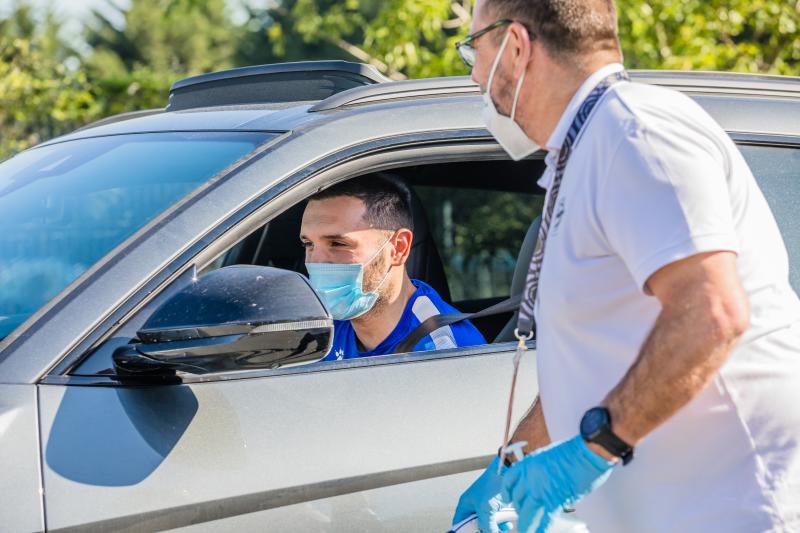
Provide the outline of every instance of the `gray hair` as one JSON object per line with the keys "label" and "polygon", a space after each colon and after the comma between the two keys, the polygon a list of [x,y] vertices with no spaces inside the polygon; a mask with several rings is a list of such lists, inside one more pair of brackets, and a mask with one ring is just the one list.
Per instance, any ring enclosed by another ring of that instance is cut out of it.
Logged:
{"label": "gray hair", "polygon": [[540,40],[553,57],[565,59],[598,51],[607,51],[620,52],[620,47],[617,29],[617,16],[614,0],[485,0],[484,7],[498,19],[506,18],[522,24]]}

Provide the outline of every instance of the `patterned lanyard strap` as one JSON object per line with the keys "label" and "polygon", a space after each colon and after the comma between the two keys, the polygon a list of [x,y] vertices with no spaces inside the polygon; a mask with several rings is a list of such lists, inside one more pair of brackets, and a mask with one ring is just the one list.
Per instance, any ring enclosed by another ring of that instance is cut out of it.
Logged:
{"label": "patterned lanyard strap", "polygon": [[610,87],[621,81],[629,81],[629,77],[626,71],[621,71],[608,76],[597,85],[583,102],[572,123],[560,151],[555,174],[550,190],[548,201],[543,213],[537,241],[531,261],[521,302],[516,334],[518,338],[531,338],[534,321],[534,306],[537,296],[540,274],[544,256],[545,246],[564,172],[580,132],[588,120],[597,103]]}

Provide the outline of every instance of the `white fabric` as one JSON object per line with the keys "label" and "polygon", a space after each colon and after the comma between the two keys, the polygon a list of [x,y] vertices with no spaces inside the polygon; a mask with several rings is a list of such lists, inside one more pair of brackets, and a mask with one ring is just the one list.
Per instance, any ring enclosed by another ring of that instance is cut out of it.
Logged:
{"label": "white fabric", "polygon": [[[600,403],[633,363],[661,308],[657,300],[646,293],[645,283],[655,270],[700,252],[727,250],[738,253],[737,266],[751,305],[751,325],[718,376],[697,398],[642,442],[631,465],[617,468],[608,483],[578,505],[578,513],[594,532],[711,532],[800,531],[800,302],[789,284],[787,253],[774,218],[743,157],[728,136],[698,104],[676,91],[623,81],[608,90],[581,133],[565,172],[546,246],[536,310],[539,384],[547,426],[554,441],[574,437],[583,412]],[[595,85],[622,65],[609,65],[589,78],[575,96],[548,143],[547,170],[540,183],[547,188],[552,180],[557,152],[580,104]]]}
{"label": "white fabric", "polygon": [[487,129],[510,156],[513,160],[518,161],[537,151],[540,147],[531,139],[527,135],[515,120],[517,105],[525,75],[524,71],[516,86],[510,117],[503,115],[497,110],[491,95],[491,91],[496,71],[510,36],[510,32],[507,32],[496,56],[489,77],[486,92],[482,95],[484,104],[482,115]]}
{"label": "white fabric", "polygon": [[[441,314],[432,301],[428,296],[420,296],[413,302],[412,311],[417,319],[421,323],[433,316]],[[436,350],[448,349],[457,347],[452,330],[449,326],[443,326],[431,332],[430,336],[435,346]]]}

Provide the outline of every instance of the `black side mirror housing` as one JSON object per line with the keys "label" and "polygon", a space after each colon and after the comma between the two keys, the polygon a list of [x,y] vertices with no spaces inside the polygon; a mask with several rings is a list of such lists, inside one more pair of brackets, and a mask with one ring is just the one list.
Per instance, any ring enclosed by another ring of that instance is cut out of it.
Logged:
{"label": "black side mirror housing", "polygon": [[184,372],[196,374],[264,369],[319,361],[326,356],[331,347],[333,335],[333,320],[306,279],[296,272],[261,266],[229,266],[211,272],[197,279],[174,295],[156,310],[137,334],[138,343],[120,347],[112,355],[119,376],[154,376]]}

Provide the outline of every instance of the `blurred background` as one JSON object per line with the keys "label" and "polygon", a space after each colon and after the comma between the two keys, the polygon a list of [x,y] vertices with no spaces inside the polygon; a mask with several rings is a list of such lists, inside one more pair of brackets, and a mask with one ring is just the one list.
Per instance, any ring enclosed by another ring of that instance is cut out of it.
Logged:
{"label": "blurred background", "polygon": [[[177,79],[210,71],[255,64],[316,59],[342,59],[371,63],[392,79],[468,74],[453,45],[468,32],[471,0],[61,0],[0,0],[0,160],[32,145],[108,115],[131,110],[165,107],[169,86]],[[628,68],[720,70],[800,75],[800,0],[617,0],[625,59]]]}

